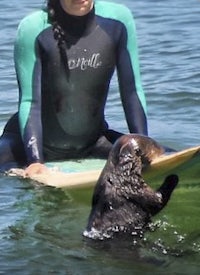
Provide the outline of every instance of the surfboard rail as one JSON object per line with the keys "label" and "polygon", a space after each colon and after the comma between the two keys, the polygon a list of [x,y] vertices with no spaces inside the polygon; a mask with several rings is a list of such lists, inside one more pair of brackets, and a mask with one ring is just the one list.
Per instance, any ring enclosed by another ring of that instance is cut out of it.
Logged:
{"label": "surfboard rail", "polygon": [[[49,168],[47,172],[33,175],[28,179],[35,181],[44,185],[51,186],[59,188],[70,188],[92,186],[95,184],[99,177],[104,166],[105,162],[102,162],[102,168],[87,171],[75,172],[57,171],[54,169]],[[169,173],[175,169],[193,158],[197,155],[200,155],[200,146],[196,146],[184,150],[167,155],[162,155],[153,160],[150,165],[144,168],[143,175],[145,176],[154,177],[160,173]],[[8,175],[15,176],[23,178],[23,169],[11,169]],[[67,166],[68,161],[66,161],[64,166]]]}

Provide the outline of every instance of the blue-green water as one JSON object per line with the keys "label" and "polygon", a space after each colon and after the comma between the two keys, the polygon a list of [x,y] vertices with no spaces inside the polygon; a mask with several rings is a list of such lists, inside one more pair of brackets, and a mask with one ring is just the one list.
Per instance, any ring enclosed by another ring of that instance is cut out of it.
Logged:
{"label": "blue-green water", "polygon": [[[89,243],[84,240],[81,234],[85,227],[90,209],[91,189],[69,191],[39,186],[32,182],[18,180],[14,178],[0,177],[0,274],[120,274],[124,273],[129,274],[200,274],[200,220],[199,216],[200,204],[199,200],[200,192],[198,175],[194,178],[194,173],[191,167],[184,172],[188,174],[186,182],[182,179],[169,204],[154,220],[158,223],[158,228],[152,232],[146,234],[145,239],[139,241],[135,244],[132,239],[119,243]],[[167,0],[163,1],[153,0],[112,0],[127,4],[133,12],[136,21],[143,87],[146,92],[148,107],[149,133],[152,137],[169,146],[180,149],[200,144],[199,138],[200,134],[199,122],[200,112],[200,22],[199,18],[200,10],[200,0],[181,1]],[[1,0],[0,17],[0,89],[1,93],[0,104],[0,126],[1,130],[7,120],[17,109],[17,88],[13,62],[13,46],[17,25],[24,15],[43,5],[44,0],[9,0]],[[114,78],[112,84],[106,112],[108,120],[112,127],[121,131],[127,131],[117,90],[116,79]]]}

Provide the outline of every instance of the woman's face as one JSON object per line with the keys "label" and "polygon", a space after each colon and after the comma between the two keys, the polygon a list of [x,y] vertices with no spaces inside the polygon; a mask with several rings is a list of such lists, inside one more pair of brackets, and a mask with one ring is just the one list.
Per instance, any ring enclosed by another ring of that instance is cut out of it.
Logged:
{"label": "woman's face", "polygon": [[86,14],[92,9],[93,5],[93,0],[60,0],[61,5],[66,12],[72,15],[78,16],[82,16]]}

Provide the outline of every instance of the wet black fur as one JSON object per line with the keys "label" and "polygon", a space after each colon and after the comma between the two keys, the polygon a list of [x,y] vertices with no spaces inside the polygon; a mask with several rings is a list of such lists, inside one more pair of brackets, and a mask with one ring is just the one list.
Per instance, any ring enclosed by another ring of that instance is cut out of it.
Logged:
{"label": "wet black fur", "polygon": [[178,182],[178,177],[175,175],[169,175],[158,190],[154,191],[143,179],[141,173],[142,170],[141,151],[131,134],[123,136],[116,142],[111,151],[109,157],[97,183],[94,191],[92,203],[92,209],[88,220],[88,224],[85,232],[89,233],[94,232],[94,236],[90,235],[90,237],[99,238],[101,239],[123,233],[137,234],[142,232],[146,226],[151,221],[151,217],[159,212],[167,203],[172,193]]}

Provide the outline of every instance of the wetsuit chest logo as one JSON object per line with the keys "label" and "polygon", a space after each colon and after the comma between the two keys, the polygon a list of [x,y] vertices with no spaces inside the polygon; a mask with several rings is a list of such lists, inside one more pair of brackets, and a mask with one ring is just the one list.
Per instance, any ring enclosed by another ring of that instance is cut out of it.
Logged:
{"label": "wetsuit chest logo", "polygon": [[102,62],[100,58],[100,53],[95,53],[88,57],[83,57],[73,58],[69,59],[68,64],[70,70],[76,69],[79,68],[82,70],[86,70],[89,67],[95,69],[99,68],[102,64]]}

